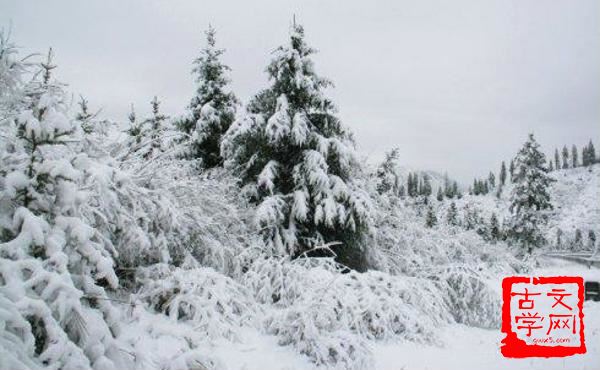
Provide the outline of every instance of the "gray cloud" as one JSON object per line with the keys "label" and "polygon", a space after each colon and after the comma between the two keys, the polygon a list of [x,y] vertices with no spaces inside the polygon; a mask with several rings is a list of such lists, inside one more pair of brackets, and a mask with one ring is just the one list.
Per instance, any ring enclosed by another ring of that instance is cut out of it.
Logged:
{"label": "gray cloud", "polygon": [[392,146],[398,146],[407,166],[447,172],[465,181],[499,167],[499,160],[511,158],[529,131],[535,132],[547,153],[564,144],[582,144],[592,137],[600,139],[600,3],[594,0],[554,1],[353,1],[193,1],[34,1],[0,0],[0,24],[7,26],[12,20],[14,39],[28,51],[44,51],[49,45],[55,48],[59,65],[58,75],[76,94],[83,93],[110,118],[124,119],[131,103],[135,103],[141,113],[148,111],[149,101],[154,94],[162,98],[166,113],[177,114],[183,110],[192,92],[191,63],[203,41],[203,31],[210,22],[218,29],[218,44],[228,49],[224,59],[232,68],[233,89],[245,101],[267,83],[264,71],[272,50],[284,41],[293,14],[305,25],[308,41],[321,51],[315,58],[317,69],[337,84],[331,93],[345,122],[355,131],[360,150],[374,160]]}

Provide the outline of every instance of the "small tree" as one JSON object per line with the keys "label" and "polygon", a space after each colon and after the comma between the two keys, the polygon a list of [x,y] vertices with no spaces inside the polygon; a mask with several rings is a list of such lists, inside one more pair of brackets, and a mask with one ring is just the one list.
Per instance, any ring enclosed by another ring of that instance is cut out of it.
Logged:
{"label": "small tree", "polygon": [[222,137],[229,128],[234,120],[238,101],[234,94],[227,88],[230,82],[227,74],[231,69],[220,61],[225,50],[216,47],[216,30],[210,25],[206,33],[206,46],[202,49],[198,58],[194,60],[194,67],[192,72],[195,76],[196,92],[189,105],[187,115],[176,123],[177,127],[186,134],[191,136],[189,155],[193,158],[199,159],[202,168],[211,168],[222,164],[223,160],[220,153],[220,148]]}
{"label": "small tree", "polygon": [[496,178],[493,172],[490,172],[488,178],[489,187],[491,188],[495,188],[496,186]]}
{"label": "small tree", "polygon": [[534,138],[533,134],[530,134],[527,140],[515,158],[516,169],[515,174],[515,185],[512,192],[510,209],[512,213],[511,226],[511,236],[520,243],[526,253],[531,254],[534,248],[539,246],[545,241],[541,229],[547,219],[546,210],[552,209],[548,187],[553,180],[549,177],[544,154],[540,150],[539,145]]}
{"label": "small tree", "polygon": [[576,251],[580,251],[583,250],[584,245],[583,242],[583,238],[581,230],[578,227],[575,232],[575,236],[573,241],[572,250]]}
{"label": "small tree", "polygon": [[564,248],[563,239],[562,240],[564,232],[563,234],[562,228],[561,230],[559,227],[556,231],[556,244],[555,246],[557,250],[560,250]]}
{"label": "small tree", "polygon": [[569,152],[566,145],[565,147],[564,145],[562,152],[562,157],[563,169],[568,169],[569,167]]}
{"label": "small tree", "polygon": [[379,166],[376,171],[377,183],[377,191],[381,194],[390,192],[398,196],[400,181],[396,169],[398,164],[399,150],[395,148],[386,153],[386,158]]}
{"label": "small tree", "polygon": [[432,206],[430,206],[427,208],[426,219],[426,227],[430,228],[434,227],[437,223],[437,218]]}
{"label": "small tree", "polygon": [[448,209],[446,220],[449,225],[453,226],[457,226],[458,224],[458,214],[456,205],[454,201],[452,201]]}
{"label": "small tree", "polygon": [[490,238],[492,241],[496,241],[500,240],[501,236],[501,234],[499,222],[496,213],[492,213],[490,220]]}
{"label": "small tree", "polygon": [[572,147],[571,156],[572,164],[572,168],[574,168],[579,167],[578,152],[576,145],[573,145]]}
{"label": "small tree", "polygon": [[555,169],[557,170],[561,169],[561,165],[560,156],[558,148],[555,148],[554,157]]}
{"label": "small tree", "polygon": [[442,200],[443,202],[444,196],[444,195],[442,191],[442,187],[440,186],[439,185],[436,199],[441,202]]}
{"label": "small tree", "polygon": [[596,243],[596,235],[594,231],[593,230],[589,230],[588,235],[588,250],[593,251],[595,251]]}
{"label": "small tree", "polygon": [[548,165],[549,171],[549,172],[553,172],[554,170],[554,165],[552,160],[549,161],[549,167]]}
{"label": "small tree", "polygon": [[499,177],[501,187],[505,185],[507,177],[507,173],[506,166],[504,161],[502,161],[501,166]]}
{"label": "small tree", "polygon": [[511,160],[509,169],[510,177],[510,181],[513,182],[514,182],[514,177],[515,167],[514,160]]}

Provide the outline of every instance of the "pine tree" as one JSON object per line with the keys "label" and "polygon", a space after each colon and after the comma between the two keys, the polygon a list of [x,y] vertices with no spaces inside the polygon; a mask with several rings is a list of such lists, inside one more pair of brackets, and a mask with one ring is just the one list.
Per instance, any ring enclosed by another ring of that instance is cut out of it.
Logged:
{"label": "pine tree", "polygon": [[563,238],[563,233],[562,229],[558,228],[556,231],[556,249],[559,250],[563,249],[564,245],[563,246],[563,241],[562,236]]}
{"label": "pine tree", "polygon": [[238,172],[245,192],[257,206],[256,220],[267,245],[277,253],[295,256],[325,242],[339,241],[343,244],[336,249],[339,262],[360,270],[366,269],[366,263],[363,237],[370,228],[370,197],[353,181],[360,169],[351,135],[336,116],[333,103],[325,97],[325,89],[331,85],[330,81],[317,75],[310,56],[316,52],[306,44],[303,27],[293,23],[288,44],[278,48],[267,69],[272,85],[255,96],[248,106],[248,115],[234,122],[222,139],[222,153],[226,159],[226,165]]}
{"label": "pine tree", "polygon": [[507,177],[507,173],[506,166],[504,161],[502,161],[501,166],[499,178],[500,182],[500,186],[504,186],[506,182]]}
{"label": "pine tree", "polygon": [[426,227],[430,228],[434,227],[437,223],[437,218],[434,211],[432,206],[430,206],[427,208],[426,219]]}
{"label": "pine tree", "polygon": [[490,220],[490,238],[492,241],[496,241],[500,240],[501,236],[500,228],[498,219],[496,214],[492,213]]}
{"label": "pine tree", "polygon": [[559,151],[556,147],[555,149],[554,157],[555,169],[557,170],[561,169],[561,164]]}
{"label": "pine tree", "polygon": [[449,178],[447,174],[445,174],[444,177],[444,194],[446,198],[452,199],[454,195],[452,193],[451,183]]}
{"label": "pine tree", "polygon": [[595,251],[596,243],[596,235],[594,231],[593,230],[589,230],[588,235],[588,247],[587,245],[588,250],[593,251]]}
{"label": "pine tree", "polygon": [[549,167],[548,165],[549,171],[549,172],[553,172],[554,170],[554,165],[552,160],[549,161]]}
{"label": "pine tree", "polygon": [[399,188],[399,178],[396,172],[396,169],[398,165],[399,150],[395,148],[386,153],[386,158],[379,166],[376,171],[377,183],[377,190],[379,194],[387,193],[390,192],[398,196]]}
{"label": "pine tree", "polygon": [[579,167],[578,155],[578,151],[576,146],[574,144],[572,147],[571,156],[572,164],[572,168],[576,168]]}
{"label": "pine tree", "polygon": [[590,140],[589,144],[583,148],[582,154],[582,158],[583,166],[588,166],[593,165],[596,161],[596,156],[595,149],[591,140]]}
{"label": "pine tree", "polygon": [[457,226],[458,224],[458,215],[457,208],[455,202],[451,202],[447,212],[447,216],[446,219],[448,224],[452,226]]}
{"label": "pine tree", "polygon": [[194,67],[192,72],[195,76],[196,88],[196,93],[189,103],[187,116],[177,122],[176,126],[184,133],[191,136],[189,155],[193,158],[200,159],[200,164],[204,169],[222,165],[223,160],[220,153],[220,148],[222,137],[229,128],[234,120],[238,101],[234,94],[227,89],[230,82],[227,74],[231,69],[220,61],[225,50],[216,47],[216,30],[210,25],[206,33],[206,46],[202,49],[198,58],[194,60]]}
{"label": "pine tree", "polygon": [[579,251],[583,250],[583,238],[581,230],[578,227],[575,232],[575,235],[574,240],[572,246],[572,250],[575,251]]}
{"label": "pine tree", "polygon": [[425,174],[423,177],[422,195],[427,196],[431,196],[432,194],[432,188],[430,179],[429,175]]}
{"label": "pine tree", "polygon": [[[36,360],[18,368],[33,368],[42,367],[72,369],[99,368],[125,368],[133,367],[124,360],[114,338],[119,332],[117,317],[104,289],[117,289],[118,281],[113,266],[114,246],[86,221],[81,208],[88,194],[81,189],[84,176],[95,169],[97,163],[80,151],[79,142],[83,134],[77,120],[71,119],[63,85],[54,80],[51,73],[55,68],[50,50],[47,60],[41,64],[41,82],[38,73],[28,84],[16,86],[22,99],[8,113],[6,124],[0,125],[0,136],[4,145],[0,145],[0,207],[3,221],[0,225],[0,273],[3,291],[0,297],[2,316],[2,328],[0,338],[10,336],[10,350],[13,361],[19,357],[18,351],[27,352],[27,357]],[[0,41],[0,65],[5,65],[5,45]],[[0,68],[0,80],[3,84],[6,71]]]}
{"label": "pine tree", "polygon": [[79,123],[84,132],[87,134],[91,133],[94,129],[91,121],[94,116],[93,114],[89,112],[88,101],[82,96],[80,96],[80,100],[78,103],[80,110],[76,115],[76,119]]}
{"label": "pine tree", "polygon": [[534,248],[539,246],[545,241],[540,228],[547,220],[546,210],[552,209],[548,188],[552,180],[547,173],[546,160],[544,155],[540,150],[539,145],[535,140],[533,134],[530,134],[528,139],[515,158],[515,185],[511,197],[510,209],[512,213],[511,226],[512,237],[521,244],[526,252],[531,254]]}
{"label": "pine tree", "polygon": [[569,167],[569,152],[566,146],[564,146],[562,152],[562,157],[563,169],[568,169]]}
{"label": "pine tree", "polygon": [[509,168],[510,179],[511,183],[514,182],[514,177],[515,167],[514,160],[511,160]]}
{"label": "pine tree", "polygon": [[166,124],[167,117],[160,112],[160,102],[155,95],[151,102],[152,112],[152,116],[142,123],[144,140],[148,143],[140,150],[143,154],[143,158],[148,159],[154,157],[166,151],[167,147],[167,142],[165,138],[165,134],[167,129]]}
{"label": "pine tree", "polygon": [[496,180],[495,176],[493,172],[490,172],[488,178],[489,187],[493,189],[494,188],[496,187]]}
{"label": "pine tree", "polygon": [[452,185],[452,190],[451,188],[452,196],[452,197],[456,197],[460,198],[461,197],[460,194],[458,187],[458,185],[457,181],[454,181]]}
{"label": "pine tree", "polygon": [[442,187],[440,187],[442,186],[438,187],[438,190],[436,199],[441,202],[442,200],[443,202],[444,196],[444,195],[442,191]]}
{"label": "pine tree", "polygon": [[412,173],[409,173],[407,179],[407,192],[408,196],[412,197],[414,196],[413,189],[413,178]]}

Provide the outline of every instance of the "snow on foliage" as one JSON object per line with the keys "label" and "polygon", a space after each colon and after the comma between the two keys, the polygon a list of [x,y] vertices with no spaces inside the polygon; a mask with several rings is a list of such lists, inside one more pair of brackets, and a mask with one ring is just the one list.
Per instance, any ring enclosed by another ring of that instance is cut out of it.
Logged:
{"label": "snow on foliage", "polygon": [[333,104],[324,95],[324,90],[332,84],[315,73],[311,56],[315,51],[305,43],[303,27],[293,24],[287,45],[279,47],[267,69],[272,85],[254,97],[249,104],[247,113],[234,122],[224,136],[221,147],[221,153],[226,160],[226,166],[236,172],[252,201],[258,205],[257,222],[261,227],[261,233],[269,248],[289,255],[296,255],[324,242],[339,241],[344,242],[344,249],[339,252],[339,260],[355,268],[366,269],[362,252],[362,235],[370,225],[369,207],[365,207],[366,197],[353,185],[357,164],[354,145],[350,135],[336,116]]}
{"label": "snow on foliage", "polygon": [[231,339],[236,338],[237,329],[243,325],[252,325],[252,321],[257,315],[257,310],[252,299],[241,285],[230,278],[209,268],[193,268],[189,269],[177,268],[162,264],[143,269],[139,272],[138,281],[142,285],[137,297],[159,312],[165,313],[173,320],[185,321],[211,339],[223,337]]}

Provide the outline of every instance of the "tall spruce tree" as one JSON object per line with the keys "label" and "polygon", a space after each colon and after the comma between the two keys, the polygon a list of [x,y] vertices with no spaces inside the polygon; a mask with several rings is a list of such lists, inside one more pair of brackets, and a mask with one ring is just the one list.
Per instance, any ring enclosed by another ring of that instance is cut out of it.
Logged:
{"label": "tall spruce tree", "polygon": [[594,146],[591,140],[590,140],[588,145],[583,148],[582,157],[583,166],[589,166],[595,163],[596,163],[596,155]]}
{"label": "tall spruce tree", "polygon": [[395,148],[386,153],[386,158],[378,167],[376,171],[377,183],[377,190],[380,194],[392,192],[395,195],[399,195],[400,180],[396,170],[398,164],[399,150]]}
{"label": "tall spruce tree", "polygon": [[569,167],[569,152],[567,146],[564,146],[562,152],[562,168],[564,169],[568,169]]}
{"label": "tall spruce tree", "polygon": [[515,159],[515,185],[512,192],[510,209],[512,213],[511,226],[511,235],[521,245],[526,253],[531,254],[534,248],[539,246],[545,241],[541,229],[547,219],[546,211],[552,209],[548,187],[553,180],[547,175],[546,159],[534,137],[532,133],[518,153]]}
{"label": "tall spruce tree", "polygon": [[500,186],[504,186],[506,182],[507,177],[507,173],[506,166],[504,161],[502,161],[501,166],[500,172],[499,176]]}
{"label": "tall spruce tree", "polygon": [[573,145],[572,147],[571,154],[572,168],[575,168],[579,166],[578,153],[578,151],[576,145]]}
{"label": "tall spruce tree", "polygon": [[490,188],[495,188],[496,186],[496,178],[493,172],[490,172],[488,177],[488,181]]}
{"label": "tall spruce tree", "polygon": [[453,226],[457,226],[458,224],[458,213],[456,205],[454,201],[452,201],[448,209],[447,214],[446,220],[449,225]]}
{"label": "tall spruce tree", "polygon": [[176,123],[177,127],[186,134],[191,135],[190,146],[188,154],[193,158],[199,159],[201,167],[210,168],[221,165],[223,161],[220,152],[220,146],[223,134],[228,130],[234,120],[238,101],[233,92],[229,91],[229,79],[227,75],[230,68],[221,62],[221,57],[225,50],[216,47],[216,30],[210,25],[206,33],[206,45],[200,52],[200,56],[194,60],[194,67],[192,72],[195,76],[196,92],[189,105],[187,115]]}
{"label": "tall spruce tree", "polygon": [[511,183],[514,182],[514,177],[515,167],[514,160],[511,160],[509,168],[510,179]]}
{"label": "tall spruce tree", "polygon": [[363,237],[370,226],[370,198],[353,180],[359,170],[352,136],[336,116],[334,105],[325,95],[325,89],[331,85],[330,81],[317,75],[311,57],[316,51],[306,44],[303,26],[293,23],[289,37],[289,42],[276,50],[274,58],[267,68],[271,86],[254,97],[248,106],[248,114],[234,122],[223,138],[222,152],[227,159],[226,165],[238,171],[245,191],[257,205],[256,220],[267,245],[278,253],[295,256],[323,243],[337,241],[343,244],[335,250],[340,262],[352,268],[364,270],[366,265]]}
{"label": "tall spruce tree", "polygon": [[555,148],[554,157],[555,169],[557,170],[561,169],[561,165],[560,156],[558,148]]}

